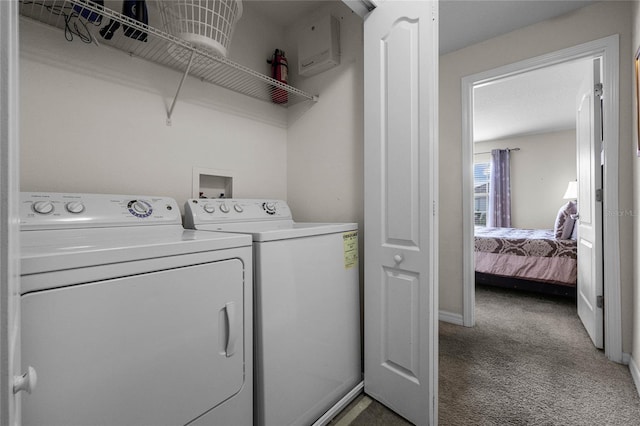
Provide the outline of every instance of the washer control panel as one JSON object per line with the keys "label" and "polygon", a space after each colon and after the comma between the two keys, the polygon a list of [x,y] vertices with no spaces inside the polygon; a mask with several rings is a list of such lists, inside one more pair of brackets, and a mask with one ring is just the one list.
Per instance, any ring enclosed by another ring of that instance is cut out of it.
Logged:
{"label": "washer control panel", "polygon": [[179,208],[175,200],[165,197],[100,194],[48,193],[22,192],[20,202],[20,217],[21,229],[25,230],[34,229],[55,229],[124,226],[175,224],[181,224],[181,217]]}
{"label": "washer control panel", "polygon": [[189,199],[185,204],[185,227],[192,227],[197,224],[214,223],[251,222],[267,220],[292,220],[291,212],[286,202],[281,200],[249,199]]}

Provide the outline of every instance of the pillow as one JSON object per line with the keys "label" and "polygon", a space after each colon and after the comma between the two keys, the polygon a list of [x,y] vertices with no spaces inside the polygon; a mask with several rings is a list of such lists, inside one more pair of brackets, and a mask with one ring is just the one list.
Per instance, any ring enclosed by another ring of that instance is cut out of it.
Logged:
{"label": "pillow", "polygon": [[571,239],[573,232],[574,229],[576,228],[575,223],[575,219],[574,219],[571,214],[566,220],[564,224],[562,235],[561,234],[560,239],[566,240],[567,239]]}
{"label": "pillow", "polygon": [[578,220],[574,220],[574,225],[570,238],[570,239],[575,240],[577,240],[577,235],[578,227],[577,223],[575,223]]}
{"label": "pillow", "polygon": [[569,239],[573,231],[575,220],[571,216],[577,214],[577,207],[575,201],[570,201],[561,207],[558,212],[554,226],[554,232],[555,238],[560,239]]}

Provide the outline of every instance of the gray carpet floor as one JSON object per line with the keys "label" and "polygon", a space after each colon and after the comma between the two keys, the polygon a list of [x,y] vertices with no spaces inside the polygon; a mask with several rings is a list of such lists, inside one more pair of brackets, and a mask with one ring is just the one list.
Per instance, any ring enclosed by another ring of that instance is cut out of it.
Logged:
{"label": "gray carpet floor", "polygon": [[[603,351],[595,349],[577,317],[574,300],[479,286],[476,292],[476,327],[468,328],[445,323],[440,323],[439,398],[439,425],[470,425],[640,425],[640,399],[627,366],[607,361]],[[335,426],[386,425],[409,425],[406,421],[380,404],[363,395],[334,422]]]}

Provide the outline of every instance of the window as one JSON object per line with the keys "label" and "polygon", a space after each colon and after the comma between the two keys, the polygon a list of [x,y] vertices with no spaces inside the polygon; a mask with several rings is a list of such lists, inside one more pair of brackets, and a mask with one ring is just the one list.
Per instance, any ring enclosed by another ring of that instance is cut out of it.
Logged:
{"label": "window", "polygon": [[490,162],[474,163],[474,222],[476,226],[486,226],[486,219],[489,201],[490,168]]}

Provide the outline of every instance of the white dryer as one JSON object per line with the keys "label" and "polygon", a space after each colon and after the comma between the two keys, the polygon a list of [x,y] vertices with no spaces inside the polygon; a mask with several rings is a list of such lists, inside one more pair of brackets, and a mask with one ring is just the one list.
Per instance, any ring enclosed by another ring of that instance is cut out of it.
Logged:
{"label": "white dryer", "polygon": [[23,193],[21,197],[21,362],[25,369],[31,366],[37,373],[37,386],[30,395],[22,393],[22,425],[171,425],[199,424],[216,425],[252,425],[252,262],[251,237],[235,234],[215,234],[183,229],[178,205],[170,198],[113,195],[44,193]]}
{"label": "white dryer", "polygon": [[261,426],[275,426],[325,424],[362,390],[360,304],[357,240],[357,223],[298,223],[293,221],[290,209],[284,201],[245,199],[190,199],[185,206],[185,227],[201,230],[244,233],[252,236],[254,243],[255,339],[255,424]]}

